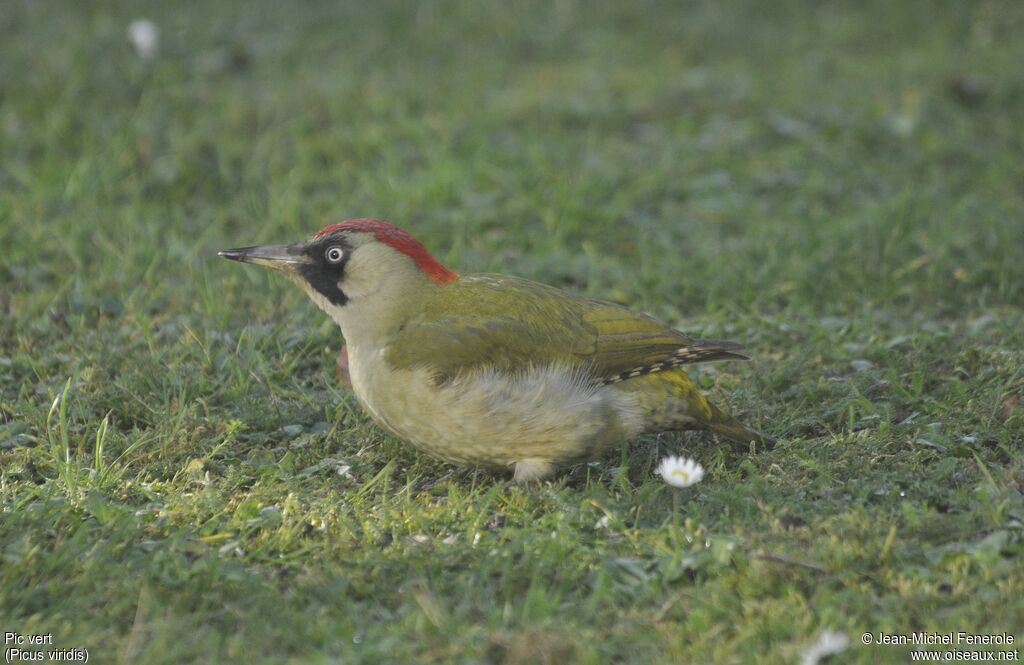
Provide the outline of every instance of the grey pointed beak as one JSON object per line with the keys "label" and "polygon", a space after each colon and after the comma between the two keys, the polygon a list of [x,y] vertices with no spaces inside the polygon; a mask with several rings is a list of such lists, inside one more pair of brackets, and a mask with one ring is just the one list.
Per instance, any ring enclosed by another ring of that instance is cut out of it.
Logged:
{"label": "grey pointed beak", "polygon": [[218,252],[218,256],[237,261],[266,266],[277,270],[294,271],[301,265],[309,262],[308,256],[293,245],[269,245],[267,246],[257,246],[229,249]]}

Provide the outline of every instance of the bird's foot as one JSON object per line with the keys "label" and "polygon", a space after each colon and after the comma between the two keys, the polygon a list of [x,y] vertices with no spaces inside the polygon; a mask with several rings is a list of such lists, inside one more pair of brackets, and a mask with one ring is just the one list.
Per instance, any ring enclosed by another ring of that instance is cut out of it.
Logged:
{"label": "bird's foot", "polygon": [[336,361],[336,375],[342,385],[351,386],[351,381],[349,369],[349,362],[347,349],[347,345],[343,345],[341,348]]}
{"label": "bird's foot", "polygon": [[549,478],[555,474],[556,466],[550,462],[543,460],[533,459],[519,460],[514,464],[513,483],[519,485],[531,482],[540,481]]}

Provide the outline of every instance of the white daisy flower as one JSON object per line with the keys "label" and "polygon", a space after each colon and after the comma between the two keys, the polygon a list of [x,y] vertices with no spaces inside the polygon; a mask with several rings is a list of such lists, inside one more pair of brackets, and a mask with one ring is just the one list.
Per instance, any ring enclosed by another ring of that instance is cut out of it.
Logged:
{"label": "white daisy flower", "polygon": [[844,634],[840,632],[829,630],[824,630],[813,643],[803,651],[801,661],[801,665],[817,665],[820,661],[845,650],[849,644],[849,638]]}
{"label": "white daisy flower", "polygon": [[700,464],[690,458],[670,456],[662,460],[657,469],[666,483],[674,487],[683,488],[694,485],[703,478],[704,470]]}
{"label": "white daisy flower", "polygon": [[155,23],[146,19],[141,19],[131,22],[127,28],[127,33],[129,41],[139,57],[144,60],[150,60],[156,56],[159,46],[159,31]]}

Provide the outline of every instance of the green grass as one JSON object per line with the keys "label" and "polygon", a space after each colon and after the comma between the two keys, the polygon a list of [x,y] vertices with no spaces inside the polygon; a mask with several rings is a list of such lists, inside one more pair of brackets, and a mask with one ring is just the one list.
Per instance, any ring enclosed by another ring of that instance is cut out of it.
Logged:
{"label": "green grass", "polygon": [[[0,13],[0,631],[53,634],[54,648],[85,647],[95,663],[429,662],[524,663],[794,662],[822,630],[841,631],[852,640],[837,662],[909,662],[906,647],[859,645],[862,632],[960,631],[1024,634],[1024,83],[1024,5],[1006,2],[476,3],[91,3],[8,1]],[[756,361],[701,368],[700,383],[722,405],[782,440],[774,451],[747,457],[701,434],[652,436],[535,489],[506,488],[505,478],[437,463],[380,432],[333,375],[340,334],[297,290],[270,274],[216,259],[223,247],[297,240],[332,220],[375,215],[407,227],[459,271],[506,271],[649,311],[690,332],[745,341]],[[705,481],[675,497],[652,472],[662,455],[682,451],[707,466]],[[161,26],[161,56],[144,63],[126,45],[125,26],[143,15]]]}

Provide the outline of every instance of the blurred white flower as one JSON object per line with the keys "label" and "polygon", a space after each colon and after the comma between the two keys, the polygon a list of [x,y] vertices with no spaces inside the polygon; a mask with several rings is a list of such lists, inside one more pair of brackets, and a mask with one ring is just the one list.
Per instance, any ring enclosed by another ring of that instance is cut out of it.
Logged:
{"label": "blurred white flower", "polygon": [[690,458],[670,456],[662,460],[657,469],[667,484],[675,487],[684,488],[695,484],[703,478],[704,470],[700,464]]}
{"label": "blurred white flower", "polygon": [[141,19],[131,22],[127,28],[127,35],[130,43],[139,57],[144,60],[151,60],[156,56],[159,46],[159,31],[155,23],[147,19]]}
{"label": "blurred white flower", "polygon": [[801,665],[816,665],[823,659],[839,653],[843,651],[848,647],[849,641],[848,637],[844,634],[836,631],[828,630],[824,630],[818,637],[815,642],[808,647],[802,654]]}

